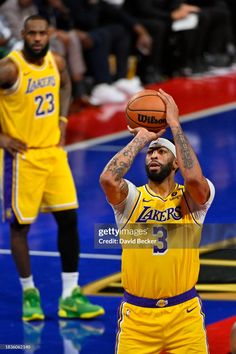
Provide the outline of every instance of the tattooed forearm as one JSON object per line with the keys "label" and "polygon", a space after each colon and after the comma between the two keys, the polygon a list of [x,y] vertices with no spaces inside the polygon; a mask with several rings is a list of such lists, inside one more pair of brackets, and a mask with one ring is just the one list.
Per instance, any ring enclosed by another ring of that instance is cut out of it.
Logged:
{"label": "tattooed forearm", "polygon": [[174,133],[175,143],[179,146],[182,159],[184,168],[188,169],[192,169],[194,167],[194,163],[193,152],[191,146],[188,141],[181,128],[178,128]]}
{"label": "tattooed forearm", "polygon": [[136,136],[127,146],[114,156],[106,166],[104,171],[111,173],[115,180],[116,181],[120,180],[127,172],[131,166],[135,158],[139,151],[141,151],[148,141],[146,137],[140,137]]}
{"label": "tattooed forearm", "polygon": [[120,192],[125,195],[129,194],[128,193],[128,186],[126,182],[124,181],[126,180],[123,180],[120,186]]}
{"label": "tattooed forearm", "polygon": [[115,179],[116,181],[122,178],[123,177],[125,172],[124,171],[128,170],[131,164],[123,161],[115,161],[113,165],[112,160],[111,163],[107,168],[107,169]]}

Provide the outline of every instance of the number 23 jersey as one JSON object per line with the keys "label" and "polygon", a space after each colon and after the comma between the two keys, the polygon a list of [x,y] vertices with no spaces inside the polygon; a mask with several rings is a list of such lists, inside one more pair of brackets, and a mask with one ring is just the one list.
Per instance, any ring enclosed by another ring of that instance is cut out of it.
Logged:
{"label": "number 23 jersey", "polygon": [[0,90],[0,97],[1,101],[0,110],[0,123],[2,132],[27,143],[28,148],[34,147],[41,148],[58,145],[60,135],[59,124],[59,100],[60,78],[58,70],[52,54],[50,50],[46,55],[41,66],[39,66],[26,62],[21,51],[13,51],[8,56],[16,65],[18,69],[18,78],[16,83],[10,89],[4,90]]}

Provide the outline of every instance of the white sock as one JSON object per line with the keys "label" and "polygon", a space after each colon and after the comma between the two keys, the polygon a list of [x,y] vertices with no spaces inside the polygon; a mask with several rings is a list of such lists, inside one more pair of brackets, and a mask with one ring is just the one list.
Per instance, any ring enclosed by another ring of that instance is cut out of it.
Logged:
{"label": "white sock", "polygon": [[62,272],[62,297],[63,299],[71,295],[71,293],[74,288],[78,286],[78,282],[79,274],[78,272],[68,273]]}
{"label": "white sock", "polygon": [[20,281],[23,291],[29,288],[35,288],[34,279],[33,281],[33,277],[32,275],[26,278],[20,278]]}

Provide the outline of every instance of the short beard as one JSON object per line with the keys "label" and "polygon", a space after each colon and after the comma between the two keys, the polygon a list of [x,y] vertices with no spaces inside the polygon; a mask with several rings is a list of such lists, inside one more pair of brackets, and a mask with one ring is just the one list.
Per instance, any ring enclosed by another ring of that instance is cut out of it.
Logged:
{"label": "short beard", "polygon": [[46,56],[47,53],[49,49],[49,43],[47,43],[43,49],[39,52],[35,52],[28,44],[27,41],[24,41],[24,50],[28,57],[34,60],[40,59]]}
{"label": "short beard", "polygon": [[160,172],[150,171],[149,167],[146,164],[145,166],[146,172],[149,180],[150,180],[159,184],[163,182],[170,174],[172,170],[173,166],[173,162],[169,162],[164,166],[162,166]]}

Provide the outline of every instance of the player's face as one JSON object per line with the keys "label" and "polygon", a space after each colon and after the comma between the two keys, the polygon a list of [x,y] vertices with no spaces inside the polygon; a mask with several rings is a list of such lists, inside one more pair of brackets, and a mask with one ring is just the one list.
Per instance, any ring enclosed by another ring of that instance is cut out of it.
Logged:
{"label": "player's face", "polygon": [[146,164],[145,166],[147,175],[149,179],[153,181],[158,183],[162,183],[170,174],[174,169],[174,161],[175,159],[173,155],[168,149],[164,147],[160,147],[160,148],[153,149],[149,149],[146,156]]}
{"label": "player's face", "polygon": [[24,41],[24,49],[29,56],[34,59],[38,59],[43,58],[46,54],[48,50],[49,46],[49,38],[48,25],[46,21],[40,19],[36,19],[34,20],[29,20],[26,24],[26,26],[22,33],[22,34]]}

